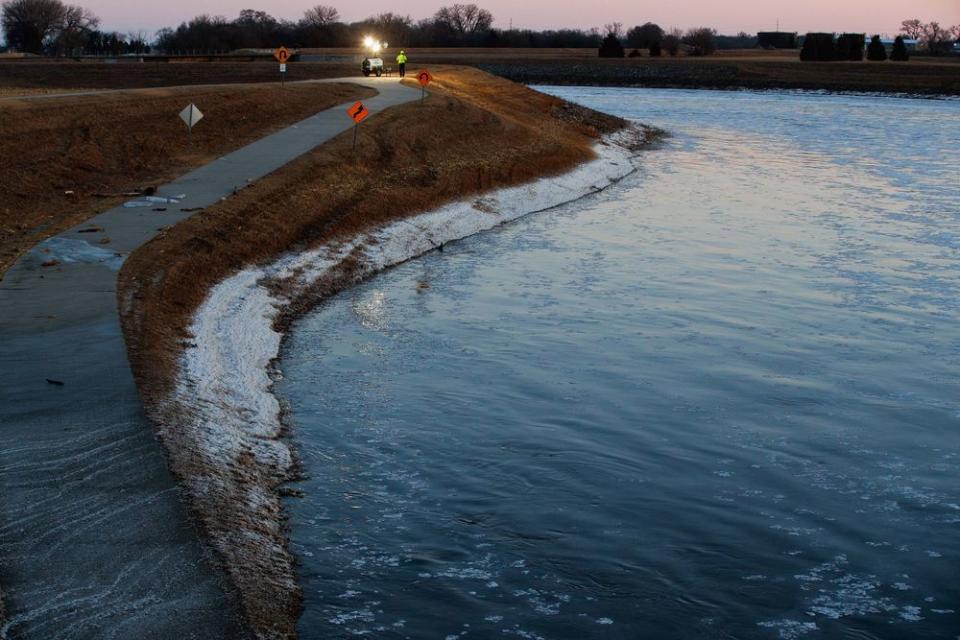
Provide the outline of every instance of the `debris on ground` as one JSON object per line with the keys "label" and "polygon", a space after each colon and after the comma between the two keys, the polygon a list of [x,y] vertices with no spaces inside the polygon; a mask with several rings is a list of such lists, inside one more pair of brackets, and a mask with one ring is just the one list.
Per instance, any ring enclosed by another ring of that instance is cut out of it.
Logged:
{"label": "debris on ground", "polygon": [[85,228],[78,231],[78,233],[99,233],[104,231],[103,227],[93,226],[91,227]]}
{"label": "debris on ground", "polygon": [[55,259],[51,259],[51,260],[44,261],[41,265],[41,266],[46,268],[50,267],[54,267],[60,265],[61,263],[60,261]]}
{"label": "debris on ground", "polygon": [[99,244],[102,245],[110,244],[111,240],[109,237],[104,237],[99,240]]}
{"label": "debris on ground", "polygon": [[65,386],[65,384],[63,381],[47,378],[46,381],[48,384],[56,386]]}

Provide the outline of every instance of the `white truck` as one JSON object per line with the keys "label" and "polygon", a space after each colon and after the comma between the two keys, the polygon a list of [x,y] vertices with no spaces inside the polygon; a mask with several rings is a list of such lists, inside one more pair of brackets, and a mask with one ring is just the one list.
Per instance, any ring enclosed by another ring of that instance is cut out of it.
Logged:
{"label": "white truck", "polygon": [[362,73],[366,78],[373,74],[377,77],[381,77],[384,71],[384,66],[383,59],[379,57],[371,58],[368,57],[363,60],[361,68]]}

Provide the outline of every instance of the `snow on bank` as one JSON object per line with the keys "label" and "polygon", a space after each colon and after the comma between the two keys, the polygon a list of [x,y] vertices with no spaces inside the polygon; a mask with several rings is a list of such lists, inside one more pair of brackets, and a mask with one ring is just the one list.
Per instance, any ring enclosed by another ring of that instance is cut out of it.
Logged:
{"label": "snow on bank", "polygon": [[[283,336],[274,326],[281,313],[316,282],[334,273],[349,258],[356,261],[352,274],[360,278],[428,252],[442,244],[478,233],[522,216],[566,203],[606,188],[635,170],[636,150],[645,133],[634,128],[607,138],[595,147],[597,158],[566,174],[494,192],[396,222],[348,241],[282,257],[272,264],[247,268],[214,287],[196,314],[190,330],[195,339],[184,351],[175,391],[161,410],[161,431],[175,468],[204,524],[240,590],[245,608],[268,604],[285,589],[298,594],[292,560],[286,551],[278,486],[292,475],[293,456],[287,442],[281,439],[281,406],[272,392],[271,365],[278,356]],[[271,593],[257,593],[257,583],[270,585]]]}

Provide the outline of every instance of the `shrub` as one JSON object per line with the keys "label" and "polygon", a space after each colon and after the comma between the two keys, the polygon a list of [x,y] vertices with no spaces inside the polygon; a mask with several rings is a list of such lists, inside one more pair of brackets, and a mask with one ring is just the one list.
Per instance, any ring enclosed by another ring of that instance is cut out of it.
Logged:
{"label": "shrub", "polygon": [[872,38],[867,51],[867,59],[871,61],[885,61],[887,57],[886,49],[882,43],[879,35],[874,35]]}
{"label": "shrub", "polygon": [[619,39],[615,33],[609,33],[603,40],[599,49],[599,56],[602,58],[625,58],[625,51]]}
{"label": "shrub", "polygon": [[902,36],[897,36],[894,43],[890,56],[890,60],[895,61],[909,61],[909,54]]}
{"label": "shrub", "polygon": [[649,48],[649,55],[652,57],[659,57],[662,55],[662,51],[660,42],[653,42]]}

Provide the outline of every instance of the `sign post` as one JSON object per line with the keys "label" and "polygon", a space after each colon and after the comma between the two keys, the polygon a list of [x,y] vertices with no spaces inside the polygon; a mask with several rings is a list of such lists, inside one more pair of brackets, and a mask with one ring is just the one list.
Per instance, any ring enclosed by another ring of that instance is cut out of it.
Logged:
{"label": "sign post", "polygon": [[192,138],[192,129],[204,116],[201,111],[197,108],[195,104],[191,103],[178,115],[185,123],[188,127],[188,135]]}
{"label": "sign post", "polygon": [[433,78],[429,71],[423,70],[418,73],[417,78],[422,88],[421,103],[423,103],[425,99],[425,91],[427,86],[432,82]]}
{"label": "sign post", "polygon": [[275,50],[274,55],[280,66],[281,81],[281,85],[283,88],[285,81],[285,77],[287,69],[287,63],[290,57],[290,51],[282,46]]}
{"label": "sign post", "polygon": [[359,124],[362,122],[369,116],[369,111],[363,103],[362,101],[358,101],[348,109],[348,113],[355,123],[354,134],[353,148],[356,149]]}

